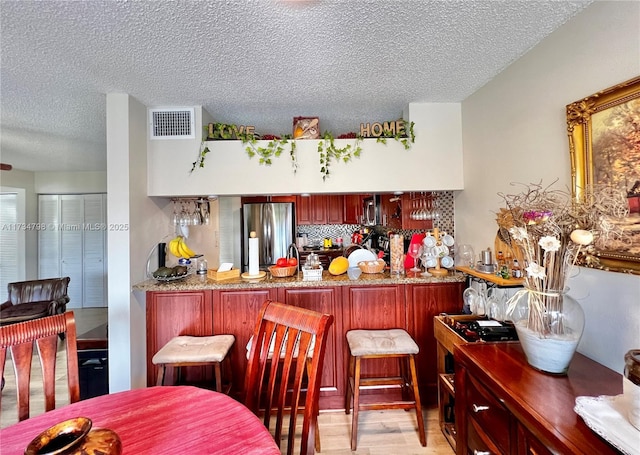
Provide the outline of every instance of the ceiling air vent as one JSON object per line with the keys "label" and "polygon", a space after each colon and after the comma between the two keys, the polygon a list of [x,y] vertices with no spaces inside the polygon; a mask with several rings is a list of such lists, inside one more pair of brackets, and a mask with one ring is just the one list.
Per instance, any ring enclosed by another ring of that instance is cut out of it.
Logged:
{"label": "ceiling air vent", "polygon": [[150,125],[151,129],[150,134],[150,139],[191,139],[195,138],[195,112],[193,108],[181,108],[177,109],[150,109]]}

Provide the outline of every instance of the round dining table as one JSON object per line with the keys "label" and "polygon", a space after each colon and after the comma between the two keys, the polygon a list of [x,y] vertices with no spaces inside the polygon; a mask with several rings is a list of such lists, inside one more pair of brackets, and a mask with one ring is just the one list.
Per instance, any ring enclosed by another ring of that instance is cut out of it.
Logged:
{"label": "round dining table", "polygon": [[274,439],[258,417],[242,404],[224,394],[190,386],[157,386],[104,395],[70,404],[25,420],[0,430],[0,454],[5,455],[21,455],[32,439],[51,426],[62,421],[77,417],[88,417],[93,421],[92,429],[107,428],[115,432],[122,442],[122,455],[165,454],[175,455],[180,454],[277,455],[281,453]]}

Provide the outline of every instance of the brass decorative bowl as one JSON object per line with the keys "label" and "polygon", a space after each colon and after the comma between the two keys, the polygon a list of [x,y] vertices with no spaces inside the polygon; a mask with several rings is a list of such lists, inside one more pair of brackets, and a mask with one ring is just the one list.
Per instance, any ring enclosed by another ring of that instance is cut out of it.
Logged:
{"label": "brass decorative bowl", "polygon": [[24,452],[25,455],[58,455],[67,453],[76,446],[80,444],[91,429],[92,425],[92,421],[88,418],[84,417],[77,417],[56,424],[42,432],[31,441]]}
{"label": "brass decorative bowl", "polygon": [[92,421],[85,417],[77,417],[57,424],[44,431],[31,441],[25,450],[24,455],[122,455],[122,443],[118,435],[113,431],[107,428],[91,429]]}

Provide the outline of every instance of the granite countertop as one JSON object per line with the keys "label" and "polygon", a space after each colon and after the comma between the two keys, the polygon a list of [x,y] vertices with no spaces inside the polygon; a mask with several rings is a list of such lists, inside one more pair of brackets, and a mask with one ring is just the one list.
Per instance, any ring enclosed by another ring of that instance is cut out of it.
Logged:
{"label": "granite countertop", "polygon": [[452,271],[445,277],[424,277],[419,274],[408,271],[406,275],[399,277],[391,277],[387,270],[383,273],[371,274],[362,273],[357,280],[350,280],[346,274],[335,276],[324,270],[321,281],[304,281],[302,271],[292,277],[280,278],[272,277],[268,271],[266,277],[260,280],[245,280],[240,278],[218,281],[209,278],[205,275],[192,275],[180,280],[161,282],[151,279],[133,285],[133,291],[184,291],[214,289],[239,289],[285,287],[320,287],[407,284],[421,284],[462,282],[466,279],[463,273]]}

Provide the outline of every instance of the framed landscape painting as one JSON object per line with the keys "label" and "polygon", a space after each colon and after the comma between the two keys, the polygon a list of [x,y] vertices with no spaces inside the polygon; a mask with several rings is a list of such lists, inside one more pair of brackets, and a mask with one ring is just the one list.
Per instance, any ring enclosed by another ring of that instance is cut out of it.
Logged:
{"label": "framed landscape painting", "polygon": [[566,108],[571,168],[572,187],[575,196],[579,197],[584,190],[595,184],[602,184],[618,188],[626,194],[629,207],[629,215],[617,225],[621,234],[581,256],[581,265],[613,271],[640,274],[640,76],[594,94],[570,104]]}

